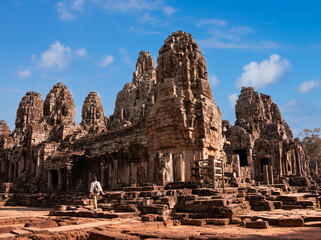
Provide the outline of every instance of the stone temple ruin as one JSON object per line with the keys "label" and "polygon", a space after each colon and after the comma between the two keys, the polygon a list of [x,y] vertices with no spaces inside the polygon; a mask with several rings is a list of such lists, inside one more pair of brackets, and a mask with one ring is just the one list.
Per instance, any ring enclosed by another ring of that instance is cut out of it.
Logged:
{"label": "stone temple ruin", "polygon": [[79,125],[74,123],[75,108],[74,101],[68,87],[60,83],[56,84],[43,101],[39,93],[29,92],[21,100],[17,113],[15,130],[11,133],[6,124],[2,121],[1,170],[1,181],[14,183],[15,187],[39,191],[73,189],[87,189],[91,175],[96,175],[101,181],[104,187],[111,189],[120,187],[150,183],[161,185],[174,182],[192,181],[193,162],[203,159],[220,159],[224,158],[221,112],[214,102],[212,92],[207,77],[207,66],[199,47],[190,34],[179,32],[169,37],[159,52],[157,69],[150,54],[144,51],[140,52],[131,84],[127,83],[117,96],[114,113],[109,118],[105,117],[101,100],[97,93],[90,92],[84,102],[82,110],[82,120]]}
{"label": "stone temple ruin", "polygon": [[[256,93],[252,87],[243,87],[235,106],[236,121],[234,126],[222,119],[221,111],[215,103],[208,79],[206,62],[199,47],[190,34],[179,31],[169,36],[160,49],[156,67],[150,52],[140,51],[131,83],[127,83],[117,95],[114,112],[110,117],[105,116],[101,100],[97,92],[90,92],[84,101],[81,114],[82,120],[80,124],[74,122],[75,108],[74,100],[67,86],[57,82],[47,95],[44,101],[39,93],[29,92],[22,98],[17,111],[15,127],[12,133],[4,120],[0,122],[0,179],[2,196],[9,197],[8,204],[38,205],[53,206],[58,203],[71,204],[81,200],[85,206],[89,202],[83,198],[88,192],[92,176],[97,176],[105,190],[111,190],[104,198],[104,209],[133,212],[140,211],[143,220],[148,221],[157,219],[154,215],[147,214],[170,215],[186,224],[203,224],[205,220],[195,223],[194,219],[214,218],[227,218],[233,223],[237,214],[250,208],[259,211],[266,210],[304,208],[316,206],[316,200],[306,200],[300,195],[284,197],[283,194],[307,192],[313,197],[317,197],[317,185],[313,178],[318,170],[310,168],[309,159],[304,148],[299,139],[294,139],[290,128],[284,120],[278,107],[268,95]],[[80,197],[64,198],[63,194],[71,193]],[[57,211],[51,214],[65,214]],[[107,213],[102,212],[100,217]]]}

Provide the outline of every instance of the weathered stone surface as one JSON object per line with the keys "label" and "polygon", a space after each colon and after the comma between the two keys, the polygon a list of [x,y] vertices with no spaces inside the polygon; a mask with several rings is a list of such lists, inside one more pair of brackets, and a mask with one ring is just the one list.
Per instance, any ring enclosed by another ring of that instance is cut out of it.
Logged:
{"label": "weathered stone surface", "polygon": [[184,225],[188,225],[201,226],[206,225],[206,220],[204,219],[186,219],[184,220],[180,220],[181,224]]}
{"label": "weathered stone surface", "polygon": [[304,226],[304,222],[303,218],[299,217],[291,217],[287,218],[283,218],[279,219],[279,226],[286,227],[300,227]]}
{"label": "weathered stone surface", "polygon": [[156,70],[154,61],[150,53],[145,51],[141,51],[137,60],[136,66],[136,70],[133,74],[133,79],[131,83],[127,83],[121,91],[117,95],[115,106],[114,114],[108,119],[108,128],[112,130],[123,127],[134,125],[141,121],[145,118],[152,103],[152,94],[153,88],[156,82]]}
{"label": "weathered stone surface", "polygon": [[16,116],[14,135],[18,137],[22,137],[22,135],[26,132],[28,124],[33,122],[37,122],[41,120],[43,116],[43,109],[44,103],[41,97],[41,94],[36,92],[27,92],[25,96],[24,96],[19,104],[19,105]]}
{"label": "weathered stone surface", "polygon": [[[151,152],[160,153],[167,153],[171,155],[172,163],[177,169],[174,174],[178,181],[182,181],[191,180],[191,162],[196,159],[221,158],[223,145],[221,130],[221,112],[214,102],[210,86],[207,77],[207,69],[205,60],[197,44],[190,34],[179,31],[174,33],[165,41],[163,46],[159,51],[159,56],[157,60],[157,81],[154,92],[154,104],[150,110],[148,117],[148,127],[150,140],[150,144],[149,148]],[[155,156],[156,166],[150,170],[156,169],[160,172],[166,172],[166,170],[157,156]]]}
{"label": "weathered stone surface", "polygon": [[25,224],[25,227],[29,227],[44,228],[58,227],[58,225],[56,221],[52,220],[41,220],[39,221],[35,221],[28,223]]}
{"label": "weathered stone surface", "polygon": [[43,111],[45,116],[48,124],[53,125],[51,126],[58,125],[73,125],[74,123],[75,107],[73,98],[70,91],[67,86],[60,83],[56,83],[45,98]]}
{"label": "weathered stone surface", "polygon": [[104,115],[103,104],[102,106],[101,100],[99,96],[96,92],[90,92],[86,98],[83,105],[82,110],[82,122],[80,123],[85,129],[87,131],[90,133],[98,133],[105,132],[106,130],[106,120]]}
{"label": "weathered stone surface", "polygon": [[251,222],[246,222],[245,225],[245,227],[250,228],[252,228],[265,229],[269,227],[269,223],[266,221],[249,221]]}
{"label": "weathered stone surface", "polygon": [[[239,181],[246,181],[250,179],[258,180],[267,183],[274,183],[279,177],[293,175],[302,176],[309,173],[307,156],[302,144],[298,139],[293,139],[293,135],[288,125],[284,120],[278,107],[272,100],[270,96],[256,92],[252,87],[243,87],[240,94],[235,107],[236,117],[235,126],[231,127],[226,121],[224,125],[224,135],[230,143],[226,150],[231,168]],[[234,167],[235,162],[239,167]],[[232,157],[237,155],[238,158]]]}
{"label": "weathered stone surface", "polygon": [[11,131],[9,127],[5,121],[4,120],[0,120],[0,136],[7,136],[11,134]]}

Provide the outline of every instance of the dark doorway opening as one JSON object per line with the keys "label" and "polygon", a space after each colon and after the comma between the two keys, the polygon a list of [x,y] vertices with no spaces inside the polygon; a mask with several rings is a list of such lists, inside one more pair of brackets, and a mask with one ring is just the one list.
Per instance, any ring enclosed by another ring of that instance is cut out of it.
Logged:
{"label": "dark doorway opening", "polygon": [[57,188],[58,184],[58,171],[56,170],[52,170],[52,186],[53,188]]}
{"label": "dark doorway opening", "polygon": [[261,173],[265,172],[264,171],[264,169],[265,165],[269,165],[269,159],[267,158],[261,158],[260,161],[261,169]]}
{"label": "dark doorway opening", "polygon": [[240,163],[240,165],[241,167],[248,166],[248,162],[247,158],[246,149],[242,149],[240,150],[235,150],[234,153],[239,155]]}

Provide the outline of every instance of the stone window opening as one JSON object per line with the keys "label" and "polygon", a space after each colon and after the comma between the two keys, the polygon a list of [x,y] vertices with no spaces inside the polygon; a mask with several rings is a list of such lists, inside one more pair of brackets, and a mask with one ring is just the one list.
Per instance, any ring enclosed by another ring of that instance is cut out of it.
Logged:
{"label": "stone window opening", "polygon": [[246,151],[246,149],[242,149],[240,150],[235,150],[234,153],[239,155],[240,162],[240,166],[243,167],[248,166],[248,161]]}

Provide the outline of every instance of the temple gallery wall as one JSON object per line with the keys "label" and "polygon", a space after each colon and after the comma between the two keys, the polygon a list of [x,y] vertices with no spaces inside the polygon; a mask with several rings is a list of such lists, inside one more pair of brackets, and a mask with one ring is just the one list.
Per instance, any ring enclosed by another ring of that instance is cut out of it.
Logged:
{"label": "temple gallery wall", "polygon": [[16,115],[15,128],[12,133],[5,121],[0,121],[0,183],[8,185],[15,191],[40,192],[74,190],[86,190],[92,176],[97,176],[104,188],[115,189],[127,186],[152,184],[163,185],[186,182],[197,182],[217,186],[221,185],[223,176],[227,185],[236,186],[243,183],[254,183],[270,184],[288,178],[298,184],[310,184],[314,176],[318,174],[317,164],[311,164],[304,148],[299,139],[294,139],[290,127],[283,119],[279,109],[270,96],[256,92],[252,87],[243,87],[241,91],[235,107],[236,121],[234,125],[222,119],[221,111],[215,103],[208,79],[206,62],[200,48],[189,33],[178,31],[169,36],[160,49],[156,67],[150,52],[140,51],[132,81],[126,84],[117,95],[114,112],[110,117],[105,116],[101,100],[97,92],[90,92],[84,101],[81,114],[82,120],[80,124],[74,122],[75,108],[74,100],[68,87],[60,83],[55,84],[43,101],[41,94],[34,92],[27,92],[20,102]]}

